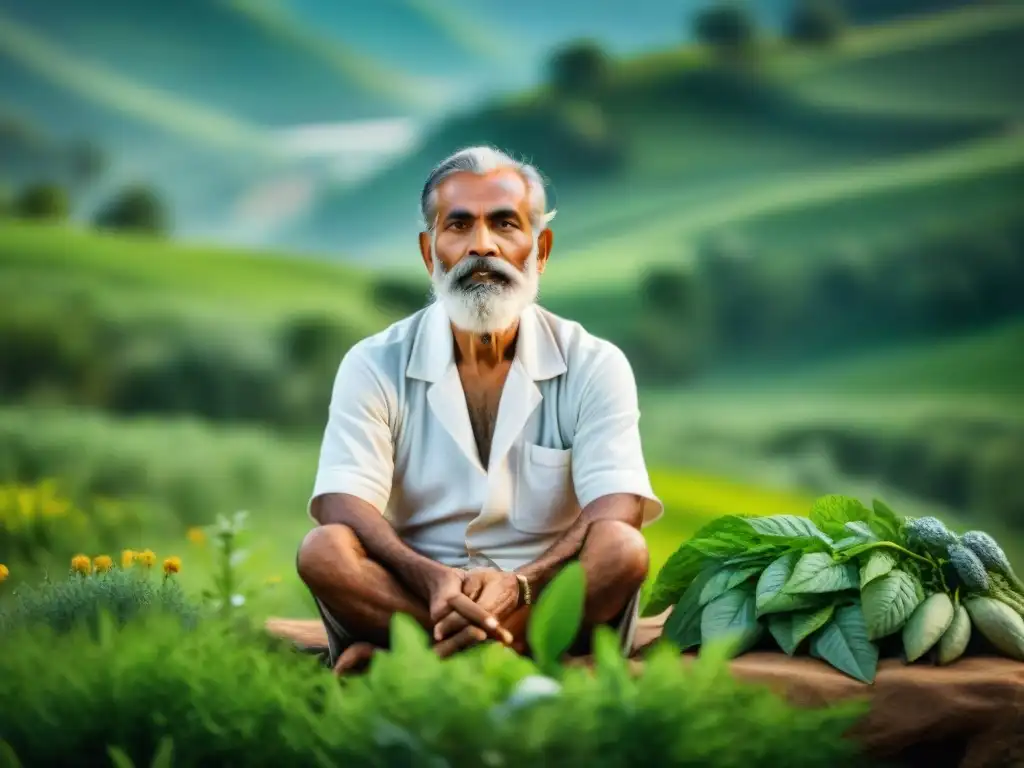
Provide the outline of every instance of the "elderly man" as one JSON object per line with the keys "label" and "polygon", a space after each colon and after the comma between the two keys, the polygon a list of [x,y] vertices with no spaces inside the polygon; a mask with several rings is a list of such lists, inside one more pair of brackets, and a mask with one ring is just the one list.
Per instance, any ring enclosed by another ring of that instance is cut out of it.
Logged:
{"label": "elderly man", "polygon": [[340,672],[366,659],[375,648],[387,647],[389,622],[395,611],[409,614],[430,632],[441,657],[493,638],[526,653],[525,630],[531,605],[566,564],[578,559],[586,576],[585,618],[576,649],[585,650],[592,628],[606,623],[618,630],[624,650],[632,645],[640,588],[648,571],[648,553],[639,527],[660,516],[662,508],[651,487],[642,452],[635,381],[628,361],[615,346],[536,306],[538,282],[550,257],[553,239],[543,182],[537,170],[489,147],[474,147],[458,152],[438,165],[426,181],[420,200],[425,229],[419,236],[420,253],[432,280],[435,302],[356,345],[343,357],[335,380],[309,512],[318,525],[303,540],[297,559],[298,572],[315,597],[328,632],[331,664]]}

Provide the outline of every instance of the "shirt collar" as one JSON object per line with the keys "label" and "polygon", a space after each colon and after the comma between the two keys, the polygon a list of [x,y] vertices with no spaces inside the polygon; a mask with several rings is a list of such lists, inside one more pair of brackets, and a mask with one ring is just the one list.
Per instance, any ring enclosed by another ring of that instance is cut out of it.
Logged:
{"label": "shirt collar", "polygon": [[[417,330],[406,371],[406,376],[432,382],[439,380],[454,362],[454,340],[449,319],[440,302],[435,302],[424,310]],[[529,377],[535,381],[550,379],[565,373],[566,364],[547,317],[536,305],[529,305],[521,315],[516,350],[516,357]]]}

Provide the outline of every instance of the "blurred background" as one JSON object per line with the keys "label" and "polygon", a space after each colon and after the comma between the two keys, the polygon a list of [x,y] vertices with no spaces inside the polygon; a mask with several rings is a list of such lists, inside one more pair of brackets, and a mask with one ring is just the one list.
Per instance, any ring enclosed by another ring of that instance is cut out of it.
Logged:
{"label": "blurred background", "polygon": [[428,284],[416,247],[418,193],[428,171],[452,149],[489,142],[535,162],[549,178],[556,251],[541,284],[541,304],[621,346],[639,381],[645,451],[668,514],[648,531],[655,567],[710,515],[738,512],[803,512],[816,494],[881,497],[902,514],[936,513],[958,527],[989,529],[1024,567],[1024,69],[1024,8],[1020,3],[943,0],[655,0],[498,3],[494,0],[183,0],[167,3],[4,0],[0,5],[0,552],[13,581],[66,570],[69,557],[147,547],[184,559],[182,579],[202,583],[209,556],[200,527],[242,508],[252,513],[245,573],[252,584],[274,584],[261,608],[298,616],[316,615],[294,572],[333,375],[350,344],[425,305]]}

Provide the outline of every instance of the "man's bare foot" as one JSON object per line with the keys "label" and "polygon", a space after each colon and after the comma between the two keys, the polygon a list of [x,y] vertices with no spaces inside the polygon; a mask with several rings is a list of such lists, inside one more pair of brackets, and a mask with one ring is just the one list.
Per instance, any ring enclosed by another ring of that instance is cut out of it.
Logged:
{"label": "man's bare foot", "polygon": [[366,642],[356,642],[345,649],[334,666],[333,673],[338,676],[365,671],[374,655],[380,649],[376,645]]}

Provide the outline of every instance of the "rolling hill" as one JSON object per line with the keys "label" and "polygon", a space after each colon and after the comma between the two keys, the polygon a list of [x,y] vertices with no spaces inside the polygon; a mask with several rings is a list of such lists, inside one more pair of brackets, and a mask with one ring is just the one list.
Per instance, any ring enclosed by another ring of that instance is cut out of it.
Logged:
{"label": "rolling hill", "polygon": [[[933,173],[939,185],[947,167],[951,185],[978,156],[977,175],[983,175],[1005,154],[1009,166],[996,168],[996,174],[1013,174],[1018,138],[1010,132],[1021,109],[1011,65],[1024,66],[1024,47],[1012,44],[1024,34],[1024,11],[1019,7],[986,6],[852,32],[836,49],[814,53],[774,44],[765,52],[759,77],[733,79],[711,69],[700,52],[686,47],[618,62],[595,104],[581,104],[541,89],[460,115],[440,125],[417,152],[363,186],[331,193],[287,236],[314,249],[344,242],[349,253],[382,263],[398,259],[417,231],[416,192],[431,166],[452,149],[470,143],[496,143],[534,160],[551,176],[559,214],[556,229],[560,256],[548,282],[555,284],[564,265],[567,282],[576,256],[616,280],[637,259],[654,262],[678,259],[691,237],[714,223],[731,226],[736,217],[761,215],[761,208],[792,207],[799,218],[797,198],[833,197],[877,184],[898,186],[905,172],[909,189],[925,189],[924,178]],[[851,82],[859,76],[859,93],[845,102],[841,91],[826,84],[841,77]],[[1002,196],[1016,178],[978,182]],[[922,94],[917,109],[893,107],[914,89]],[[807,210],[808,222],[818,219],[818,210]],[[928,205],[945,204],[941,194]],[[634,258],[620,258],[625,246]]]}

